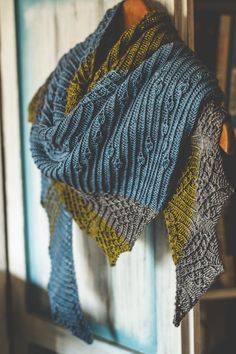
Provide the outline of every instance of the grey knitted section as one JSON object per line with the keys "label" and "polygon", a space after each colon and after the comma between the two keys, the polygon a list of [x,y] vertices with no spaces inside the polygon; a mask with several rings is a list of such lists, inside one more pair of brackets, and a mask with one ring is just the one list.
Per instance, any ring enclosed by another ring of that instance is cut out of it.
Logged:
{"label": "grey knitted section", "polygon": [[153,209],[145,207],[140,204],[129,199],[125,198],[121,196],[114,196],[107,193],[100,194],[86,193],[86,194],[79,191],[75,191],[81,199],[82,198],[85,204],[105,221],[109,224],[109,226],[116,230],[117,234],[121,235],[124,239],[130,246],[131,249],[135,242],[141,234],[148,223],[159,214],[157,211]]}
{"label": "grey knitted section", "polygon": [[200,161],[198,178],[197,183],[197,202],[190,229],[190,238],[183,250],[182,254],[176,268],[177,283],[176,304],[174,323],[177,327],[185,315],[208,289],[216,278],[224,269],[219,255],[216,228],[217,222],[219,218],[224,204],[233,191],[232,187],[227,182],[223,168],[219,144],[222,123],[225,118],[226,114],[223,108],[213,101],[205,105],[203,109],[194,134],[199,143],[200,151]]}

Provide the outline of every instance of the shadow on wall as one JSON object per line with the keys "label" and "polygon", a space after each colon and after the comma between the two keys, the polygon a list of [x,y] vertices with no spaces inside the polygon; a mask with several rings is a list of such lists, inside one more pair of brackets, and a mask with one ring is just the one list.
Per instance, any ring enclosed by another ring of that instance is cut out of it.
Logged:
{"label": "shadow on wall", "polygon": [[[50,321],[50,312],[48,295],[46,291],[33,285],[28,284],[13,275],[7,281],[7,277],[6,273],[0,272],[0,319],[4,329],[4,325],[6,322],[6,330],[3,334],[1,330],[1,336],[4,340],[0,344],[0,350],[1,354],[9,353],[24,354],[59,354],[52,350],[56,347],[54,332],[52,329],[48,334],[51,350],[46,349],[32,343],[29,338],[25,338],[27,333],[32,333],[32,326],[37,330],[36,320],[30,317],[33,309],[35,314],[36,313],[40,315],[40,322],[47,320]],[[12,298],[11,289],[14,289],[14,299],[18,299],[17,303],[12,303]],[[17,344],[20,344],[20,353],[18,346],[15,345],[14,337],[17,332]],[[31,326],[31,331],[27,331],[27,326]],[[25,311],[27,314],[27,319],[23,316]],[[25,299],[24,303],[21,303],[21,299]]]}
{"label": "shadow on wall", "polygon": [[[65,331],[53,324],[50,314],[50,305],[47,291],[31,283],[26,283],[15,276],[11,276],[10,280],[12,292],[14,290],[14,301],[10,312],[8,307],[3,306],[2,314],[8,318],[8,330],[11,335],[12,342],[14,348],[14,334],[17,333],[17,341],[22,340],[21,346],[25,349],[19,353],[17,348],[13,353],[20,354],[57,354],[55,350],[58,346],[57,339],[59,334],[65,337]],[[161,262],[169,251],[168,242],[164,228],[164,222],[162,217],[158,217],[150,226],[152,232],[155,232],[156,243],[159,250],[157,262]],[[100,292],[103,285],[109,293],[109,286],[107,264],[102,254],[103,264],[102,271],[104,272],[101,284],[95,273],[94,265],[89,263],[91,266],[91,276],[94,277],[95,284],[95,288]],[[51,350],[38,347],[33,339],[35,337],[39,341],[40,337],[39,333],[42,333],[42,337],[46,337],[47,346]],[[98,248],[95,243],[91,246],[90,240],[86,236],[82,239],[87,246],[88,258],[90,257],[90,247]],[[0,287],[0,296],[3,298],[1,293],[5,287],[6,277],[4,273],[0,273],[0,283],[5,285]],[[112,331],[113,327],[112,322],[112,316],[108,312],[107,321],[108,328]],[[142,246],[145,247],[145,239],[148,235],[142,238]],[[11,296],[7,297],[9,304],[11,300]],[[91,321],[87,313],[85,314],[88,320]],[[29,332],[30,338],[26,338]],[[115,337],[115,328],[114,335]]]}

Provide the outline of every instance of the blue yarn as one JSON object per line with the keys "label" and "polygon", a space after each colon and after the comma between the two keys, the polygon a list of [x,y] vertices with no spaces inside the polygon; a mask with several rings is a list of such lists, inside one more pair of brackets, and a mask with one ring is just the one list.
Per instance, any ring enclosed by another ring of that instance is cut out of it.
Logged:
{"label": "blue yarn", "polygon": [[52,262],[52,269],[48,287],[52,313],[54,321],[58,324],[70,330],[75,335],[87,342],[88,344],[92,343],[93,338],[80,306],[73,259],[72,250],[72,219],[70,214],[62,206],[53,238],[52,239],[50,247],[50,255]]}
{"label": "blue yarn", "polygon": [[[51,260],[51,272],[48,287],[48,291],[52,317],[55,323],[71,331],[71,333],[89,344],[93,343],[93,336],[81,308],[79,298],[75,272],[72,242],[72,215],[62,206],[61,206],[54,231],[51,237],[49,252]],[[44,204],[51,182],[47,177],[42,176],[42,184],[41,201]],[[49,217],[50,207],[46,210]]]}
{"label": "blue yarn", "polygon": [[[31,143],[32,155],[36,164],[43,174],[49,177],[65,183],[86,193],[108,193],[125,197],[158,211],[162,210],[171,193],[171,182],[181,150],[181,146],[189,137],[196,123],[201,106],[211,98],[220,99],[222,95],[218,89],[217,82],[210,74],[205,66],[193,56],[193,52],[181,42],[177,42],[164,45],[134,70],[130,74],[111,71],[101,79],[89,93],[82,98],[80,102],[70,114],[64,117],[64,109],[67,87],[72,76],[68,77],[68,73],[71,68],[68,56],[63,65],[63,69],[54,74],[57,84],[53,96],[51,92],[52,88],[50,84],[37,123],[33,125],[31,132]],[[152,149],[147,149],[147,142],[151,143]],[[61,104],[56,104],[59,97]],[[96,171],[93,167],[97,161]],[[102,89],[105,95],[101,97]]]}

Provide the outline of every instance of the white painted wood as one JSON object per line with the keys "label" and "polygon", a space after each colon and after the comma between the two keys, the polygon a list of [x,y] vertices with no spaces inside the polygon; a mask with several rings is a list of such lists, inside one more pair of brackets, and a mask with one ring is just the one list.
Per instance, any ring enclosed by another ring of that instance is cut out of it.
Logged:
{"label": "white painted wood", "polygon": [[173,17],[174,17],[175,13],[175,0],[164,0],[158,1],[154,0],[157,2],[158,2],[165,7],[169,14]]}
{"label": "white painted wood", "polygon": [[1,81],[2,93],[1,97],[2,115],[2,119],[4,142],[5,174],[6,199],[7,205],[6,211],[7,215],[8,243],[9,266],[12,277],[12,294],[13,304],[12,311],[17,318],[19,303],[22,303],[24,294],[13,280],[18,278],[24,280],[25,278],[25,262],[24,245],[23,218],[22,197],[20,148],[19,133],[18,87],[17,86],[17,75],[15,37],[14,16],[14,10],[13,1],[8,1],[0,0],[0,16],[1,54]]}
{"label": "white painted wood", "polygon": [[182,337],[182,354],[197,354],[197,352],[195,352],[195,334],[196,336],[194,325],[194,312],[192,309],[187,316],[183,319],[181,327]]}
{"label": "white painted wood", "polygon": [[158,318],[157,325],[157,332],[158,354],[168,354],[170,353],[181,354],[181,332],[180,327],[176,328],[172,323],[174,313],[175,293],[176,285],[175,268],[172,260],[170,254],[166,229],[164,224],[163,215],[160,215],[155,223],[156,233],[156,270],[157,278],[156,282],[157,286],[157,314]]}
{"label": "white painted wood", "polygon": [[185,353],[188,354],[198,354],[195,351],[194,347],[195,345],[195,338],[197,334],[196,332],[195,334],[194,321],[194,310],[191,310],[188,316],[188,329],[189,345],[188,352]]}
{"label": "white painted wood", "polygon": [[74,249],[76,270],[78,268],[78,282],[81,302],[86,313],[91,314],[94,320],[99,323],[106,324],[110,322],[114,328],[122,329],[122,331],[131,338],[138,338],[139,342],[144,345],[152,340],[154,332],[150,325],[153,311],[153,302],[151,285],[153,281],[152,276],[154,272],[150,268],[150,249],[151,245],[144,233],[140,240],[138,240],[131,253],[126,253],[121,255],[115,267],[110,267],[101,251],[98,248],[94,241],[82,234],[78,227],[74,225],[75,229],[74,236]]}
{"label": "white painted wood", "polygon": [[20,133],[19,122],[18,95],[16,57],[14,17],[14,9],[13,2],[1,0],[0,5],[1,46],[1,62],[2,96],[2,115],[3,127],[4,143],[6,187],[7,211],[7,225],[9,237],[8,241],[10,266],[13,274],[21,279],[25,279],[25,261],[24,246],[23,223],[22,192],[21,162],[19,144],[19,131]]}

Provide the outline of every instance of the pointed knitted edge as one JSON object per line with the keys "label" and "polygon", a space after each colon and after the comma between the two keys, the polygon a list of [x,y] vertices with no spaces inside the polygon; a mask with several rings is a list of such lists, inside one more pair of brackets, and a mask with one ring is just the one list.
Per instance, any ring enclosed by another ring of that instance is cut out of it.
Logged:
{"label": "pointed knitted edge", "polygon": [[[51,264],[50,278],[48,284],[48,291],[50,303],[52,320],[58,325],[66,329],[71,331],[72,334],[90,344],[93,342],[93,335],[85,318],[80,304],[78,288],[75,272],[73,256],[72,239],[72,217],[71,215],[60,202],[60,196],[58,202],[60,209],[56,225],[50,230],[52,233],[49,248],[49,252]],[[46,201],[49,189],[51,188],[52,181],[48,178],[42,175],[41,176],[41,203],[45,210],[50,225],[51,222],[50,211],[51,206]],[[65,313],[72,314],[71,320],[66,319]],[[70,275],[70,289],[65,285]],[[66,279],[62,277],[65,276],[65,268],[67,273]],[[60,232],[58,234],[56,228],[59,227]],[[59,264],[56,264],[58,258],[60,258]],[[63,251],[63,259],[60,253]],[[62,220],[62,227],[60,224]],[[55,189],[54,192],[58,193]],[[68,257],[70,260],[68,263]]]}
{"label": "pointed knitted edge", "polygon": [[[67,219],[69,223],[66,223],[66,229],[64,229],[64,237],[60,234],[55,233],[49,247],[49,251],[51,262],[51,272],[48,287],[49,296],[51,307],[52,320],[58,325],[68,330],[70,330],[73,335],[83,340],[88,344],[92,344],[93,340],[93,335],[85,318],[80,303],[78,289],[75,272],[74,265],[72,243],[72,217],[62,205],[61,211]],[[60,270],[56,269],[55,258],[59,256],[58,251],[58,246],[60,252],[61,250],[62,243],[64,243],[65,249],[70,259],[69,264],[66,259],[67,255],[65,253],[63,263],[67,270],[67,277],[66,281],[68,282],[68,278],[70,275],[70,288],[66,287],[63,278],[65,269],[61,265],[61,269],[60,277],[55,277],[56,273]],[[71,315],[69,322],[66,317],[64,311],[67,311],[67,314]],[[65,301],[65,306],[61,303]],[[73,257],[70,257],[71,253]],[[60,294],[58,297],[58,291]]]}
{"label": "pointed knitted edge", "polygon": [[[222,107],[217,106],[216,102],[211,102],[204,107],[197,129],[201,146],[204,146],[200,157],[199,176],[199,181],[204,181],[198,189],[198,198],[200,202],[197,207],[202,208],[201,202],[209,201],[207,195],[203,201],[206,186],[211,184],[214,189],[215,202],[218,201],[213,210],[214,214],[210,213],[211,221],[208,215],[204,215],[210,211],[204,208],[202,216],[199,208],[196,212],[196,219],[192,226],[191,235],[189,240],[184,249],[179,261],[176,266],[176,293],[175,314],[173,322],[175,326],[178,326],[183,318],[198,301],[203,294],[207,291],[220,273],[224,271],[224,267],[219,254],[219,249],[216,229],[218,220],[222,212],[225,202],[233,194],[233,189],[228,182],[224,173],[218,142],[225,113]],[[215,172],[218,178],[218,185],[213,185],[212,181],[214,172]],[[207,179],[203,179],[201,175],[209,171],[210,165],[210,173]],[[205,139],[205,145],[203,145],[203,139]],[[211,137],[213,141],[210,141]]]}
{"label": "pointed knitted edge", "polygon": [[[215,231],[211,236],[211,239],[208,241],[209,245],[211,240],[215,245],[213,246],[217,247],[217,253],[215,257],[215,264],[213,264],[206,266],[203,259],[200,260],[198,269],[200,273],[202,270],[201,276],[197,277],[197,279],[191,277],[187,272],[183,276],[182,269],[181,260],[178,264],[176,268],[176,276],[177,280],[176,293],[176,306],[174,319],[173,324],[177,327],[179,326],[181,321],[185,316],[194,306],[215,281],[217,276],[223,272],[224,268],[220,258],[218,249],[217,236]],[[194,235],[194,237],[201,236],[207,236],[203,232],[198,235]],[[210,269],[206,269],[206,267],[210,267]],[[205,277],[206,281],[202,281]]]}

